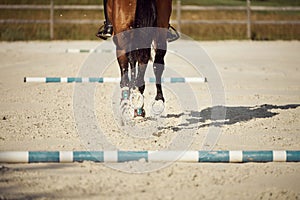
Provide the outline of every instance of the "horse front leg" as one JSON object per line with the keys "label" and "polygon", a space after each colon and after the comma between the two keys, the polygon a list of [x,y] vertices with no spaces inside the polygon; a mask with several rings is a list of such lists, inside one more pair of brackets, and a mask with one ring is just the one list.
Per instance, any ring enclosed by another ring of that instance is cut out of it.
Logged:
{"label": "horse front leg", "polygon": [[162,78],[162,76],[165,66],[164,59],[165,53],[166,55],[166,50],[158,49],[157,48],[156,52],[154,64],[153,69],[154,67],[154,72],[156,80],[156,84],[157,92],[155,99],[157,101],[161,100],[161,101],[165,102],[165,100],[163,94],[161,82]]}
{"label": "horse front leg", "polygon": [[153,67],[156,80],[156,87],[157,91],[156,95],[155,100],[152,105],[152,112],[156,115],[160,115],[164,110],[164,103],[165,101],[162,89],[161,80],[162,80],[162,76],[165,66],[164,58],[166,54],[166,40],[161,39],[155,42],[157,42],[154,64]]}
{"label": "horse front leg", "polygon": [[126,124],[129,123],[133,116],[134,115],[133,110],[130,105],[130,92],[129,87],[128,64],[128,58],[125,52],[126,51],[117,50],[118,60],[119,65],[120,69],[121,77],[120,86],[121,90],[120,107],[120,112],[122,119],[122,124]]}

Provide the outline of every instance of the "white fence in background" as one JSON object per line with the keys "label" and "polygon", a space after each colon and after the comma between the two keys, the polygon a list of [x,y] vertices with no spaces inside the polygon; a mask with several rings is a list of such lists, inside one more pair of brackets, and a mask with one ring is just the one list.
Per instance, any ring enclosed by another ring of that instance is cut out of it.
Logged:
{"label": "white fence in background", "polygon": [[[300,7],[280,7],[258,6],[251,6],[251,0],[245,0],[246,2],[245,6],[202,6],[182,5],[181,0],[177,0],[176,6],[172,7],[176,12],[176,20],[172,20],[171,23],[177,25],[177,29],[180,33],[181,29],[181,24],[245,24],[247,28],[247,38],[250,39],[251,37],[251,24],[273,24],[275,25],[286,24],[300,25],[300,20],[287,20],[283,21],[273,20],[251,20],[251,11],[300,11]],[[50,5],[0,5],[0,9],[15,10],[50,10],[50,14],[49,19],[43,20],[35,19],[31,20],[25,19],[0,19],[0,24],[31,24],[36,23],[49,24],[50,39],[54,39],[54,24],[99,24],[99,19],[95,20],[89,20],[91,19],[83,20],[70,19],[68,20],[54,19],[54,11],[57,10],[103,10],[103,5],[54,5],[53,0],[50,0]],[[219,11],[245,11],[246,15],[244,20],[181,20],[181,11],[212,11],[214,10]]]}

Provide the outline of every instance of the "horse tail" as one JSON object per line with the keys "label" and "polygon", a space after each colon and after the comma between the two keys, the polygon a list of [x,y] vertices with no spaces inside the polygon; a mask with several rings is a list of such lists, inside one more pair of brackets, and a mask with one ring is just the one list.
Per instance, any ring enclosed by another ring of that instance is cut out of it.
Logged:
{"label": "horse tail", "polygon": [[156,23],[157,14],[156,7],[156,0],[137,0],[137,3],[135,17],[135,28],[152,27],[154,27]]}
{"label": "horse tail", "polygon": [[136,5],[136,9],[134,25],[134,33],[133,35],[134,41],[131,48],[136,49],[136,50],[132,52],[131,57],[132,57],[140,63],[148,63],[149,60],[151,60],[151,46],[154,36],[154,32],[152,27],[156,26],[157,13],[156,6],[156,0],[136,0],[137,4]]}

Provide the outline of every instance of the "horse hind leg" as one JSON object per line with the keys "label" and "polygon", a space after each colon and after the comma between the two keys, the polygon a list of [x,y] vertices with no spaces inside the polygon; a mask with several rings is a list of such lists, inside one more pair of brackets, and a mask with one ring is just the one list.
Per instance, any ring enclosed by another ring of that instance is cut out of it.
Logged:
{"label": "horse hind leg", "polygon": [[135,117],[142,114],[141,112],[136,112],[136,110],[137,110],[143,107],[144,103],[144,98],[142,94],[140,92],[138,88],[137,79],[136,64],[137,62],[136,57],[137,53],[136,51],[138,50],[135,50],[129,53],[129,62],[131,67],[131,71],[130,90],[130,100],[131,106],[132,106],[137,114],[135,114]]}
{"label": "horse hind leg", "polygon": [[128,63],[128,58],[126,54],[127,53],[121,53],[121,50],[117,50],[118,57],[117,58],[120,70],[121,76],[120,86],[121,88],[126,87],[130,86],[129,85],[128,66],[129,68]]}
{"label": "horse hind leg", "polygon": [[144,78],[148,63],[150,59],[151,55],[151,49],[149,48],[144,48],[146,49],[141,49],[139,50],[138,63],[138,69],[137,84],[140,92],[143,94],[145,89],[145,83]]}
{"label": "horse hind leg", "polygon": [[144,78],[147,67],[148,61],[149,63],[151,53],[151,49],[149,48],[145,48],[147,49],[139,49],[138,52],[138,69],[137,80],[136,80],[138,91],[136,89],[136,92],[140,95],[139,99],[140,98],[139,104],[135,109],[135,117],[142,116],[140,117],[145,117],[144,102],[144,96],[143,96],[145,88],[145,83]]}
{"label": "horse hind leg", "polygon": [[136,56],[136,50],[134,50],[132,51],[127,53],[130,66],[130,76],[131,78],[129,86],[130,88],[135,89],[136,85],[136,65],[137,61]]}

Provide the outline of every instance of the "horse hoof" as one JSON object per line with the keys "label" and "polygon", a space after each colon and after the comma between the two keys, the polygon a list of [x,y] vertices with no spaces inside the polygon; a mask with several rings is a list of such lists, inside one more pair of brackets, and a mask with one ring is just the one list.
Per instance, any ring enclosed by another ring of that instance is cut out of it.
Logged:
{"label": "horse hoof", "polygon": [[142,108],[137,108],[139,109],[134,109],[134,117],[137,118],[144,118],[145,116],[145,110]]}
{"label": "horse hoof", "polygon": [[129,88],[128,87],[125,87],[121,88],[121,100],[128,100],[130,95],[129,90]]}
{"label": "horse hoof", "polygon": [[163,101],[161,100],[155,100],[151,105],[151,110],[154,115],[160,115],[164,110],[165,106]]}
{"label": "horse hoof", "polygon": [[137,90],[133,90],[130,95],[130,99],[131,105],[132,105],[134,109],[138,109],[143,107],[144,103],[144,98],[142,94],[138,91]]}

